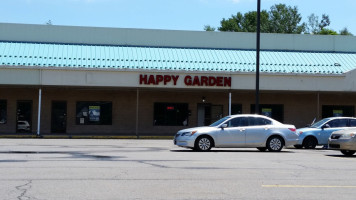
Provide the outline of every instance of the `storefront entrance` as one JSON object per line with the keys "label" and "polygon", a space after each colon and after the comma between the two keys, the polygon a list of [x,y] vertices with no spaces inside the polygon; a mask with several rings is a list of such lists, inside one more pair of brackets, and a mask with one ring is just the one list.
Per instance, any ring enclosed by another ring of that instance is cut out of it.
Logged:
{"label": "storefront entrance", "polygon": [[198,104],[198,126],[207,126],[214,122],[223,117],[223,106],[221,105],[202,104]]}
{"label": "storefront entrance", "polygon": [[16,126],[16,132],[19,133],[31,133],[32,131],[32,117],[31,119],[32,113],[32,101],[17,101]]}
{"label": "storefront entrance", "polygon": [[54,133],[66,133],[67,115],[67,102],[63,101],[54,101],[52,102],[51,127],[51,132]]}

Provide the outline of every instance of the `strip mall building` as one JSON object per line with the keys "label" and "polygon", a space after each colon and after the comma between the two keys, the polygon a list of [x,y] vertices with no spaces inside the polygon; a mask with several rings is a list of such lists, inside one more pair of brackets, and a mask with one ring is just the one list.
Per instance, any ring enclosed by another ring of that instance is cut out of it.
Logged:
{"label": "strip mall building", "polygon": [[[0,133],[5,134],[21,132],[48,134],[140,135],[173,135],[177,130],[188,127],[207,125],[225,115],[240,113],[254,113],[255,101],[256,35],[252,33],[211,32],[79,27],[46,25],[0,24]],[[300,127],[312,122],[314,118],[318,119],[331,116],[354,116],[356,101],[356,36],[329,36],[278,34],[261,34],[260,79],[260,112],[284,123],[293,124]]]}

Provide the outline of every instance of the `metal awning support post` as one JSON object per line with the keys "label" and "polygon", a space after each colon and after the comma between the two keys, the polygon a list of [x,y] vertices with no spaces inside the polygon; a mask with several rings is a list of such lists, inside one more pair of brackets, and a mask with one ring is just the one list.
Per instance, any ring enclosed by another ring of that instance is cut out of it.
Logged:
{"label": "metal awning support post", "polygon": [[42,90],[43,89],[39,88],[39,93],[38,108],[38,115],[37,130],[37,136],[40,137],[40,133],[41,117],[41,104],[42,94]]}
{"label": "metal awning support post", "polygon": [[320,92],[317,92],[317,115],[316,119],[318,120],[321,119],[320,114]]}
{"label": "metal awning support post", "polygon": [[137,87],[137,93],[136,97],[137,95],[136,104],[136,136],[138,140],[139,138],[138,130],[139,116],[139,90]]}
{"label": "metal awning support post", "polygon": [[231,94],[231,90],[229,93],[229,115],[231,115],[231,99],[232,95]]}

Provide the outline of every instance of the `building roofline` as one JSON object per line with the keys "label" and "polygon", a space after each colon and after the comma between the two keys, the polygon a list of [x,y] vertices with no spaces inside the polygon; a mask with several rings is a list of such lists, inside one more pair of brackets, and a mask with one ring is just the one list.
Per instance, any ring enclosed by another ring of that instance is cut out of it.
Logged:
{"label": "building roofline", "polygon": [[[250,50],[256,48],[256,34],[243,32],[218,32],[196,31],[174,30],[148,29],[120,28],[93,27],[73,26],[45,25],[26,24],[4,23],[0,23],[0,41],[30,42],[68,44],[103,45],[138,46],[159,47],[192,48],[223,49],[241,49]],[[290,34],[283,34],[261,33],[261,50],[290,51],[323,52],[343,52],[356,53],[356,36],[349,36]]]}
{"label": "building roofline", "polygon": [[[93,46],[114,47],[128,47],[149,48],[165,48],[170,49],[168,48],[175,49],[192,49],[213,50],[228,50],[247,51],[256,51],[256,49],[252,49],[230,48],[222,48],[200,47],[191,47],[169,46],[152,46],[134,45],[130,45],[108,44],[99,44],[75,43],[71,43],[49,42],[40,42],[26,41],[0,40],[0,43],[16,43],[31,44],[35,44],[66,45],[88,46]],[[354,51],[348,51],[350,52],[344,51],[337,52],[333,51],[329,51],[311,50],[293,50],[271,49],[261,49],[262,52],[289,52],[310,53],[335,53],[352,54],[356,54],[356,52]]]}
{"label": "building roofline", "polygon": [[[144,74],[168,74],[172,73],[179,74],[206,74],[223,75],[227,75],[231,76],[236,75],[251,75],[255,76],[256,72],[244,72],[238,71],[240,72],[224,71],[214,71],[214,74],[210,71],[198,71],[176,70],[168,70],[170,69],[162,70],[155,69],[153,70],[149,70],[145,69],[141,70],[135,69],[123,69],[101,68],[89,68],[59,67],[51,66],[47,67],[35,66],[18,66],[4,65],[0,65],[0,69],[12,69],[33,70],[37,70],[44,71],[48,70],[71,71],[82,71],[105,72],[132,72]],[[300,73],[292,72],[288,73],[276,72],[259,72],[263,76],[277,76],[300,77],[345,77],[350,71],[343,73],[339,74],[309,73]]]}

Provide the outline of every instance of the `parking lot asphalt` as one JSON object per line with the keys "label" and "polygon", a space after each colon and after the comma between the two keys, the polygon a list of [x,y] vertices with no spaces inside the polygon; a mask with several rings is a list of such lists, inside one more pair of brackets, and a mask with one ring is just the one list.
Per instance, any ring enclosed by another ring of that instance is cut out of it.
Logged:
{"label": "parking lot asphalt", "polygon": [[197,152],[174,146],[171,140],[165,140],[67,139],[0,139],[0,199],[37,200],[76,200],[83,199],[87,200],[144,199],[302,199],[350,199],[354,200],[356,196],[356,156],[345,157],[338,151],[327,150],[319,148],[315,150],[291,149],[284,149],[280,152],[275,153],[267,152],[260,152],[256,149],[213,149],[209,152]]}

